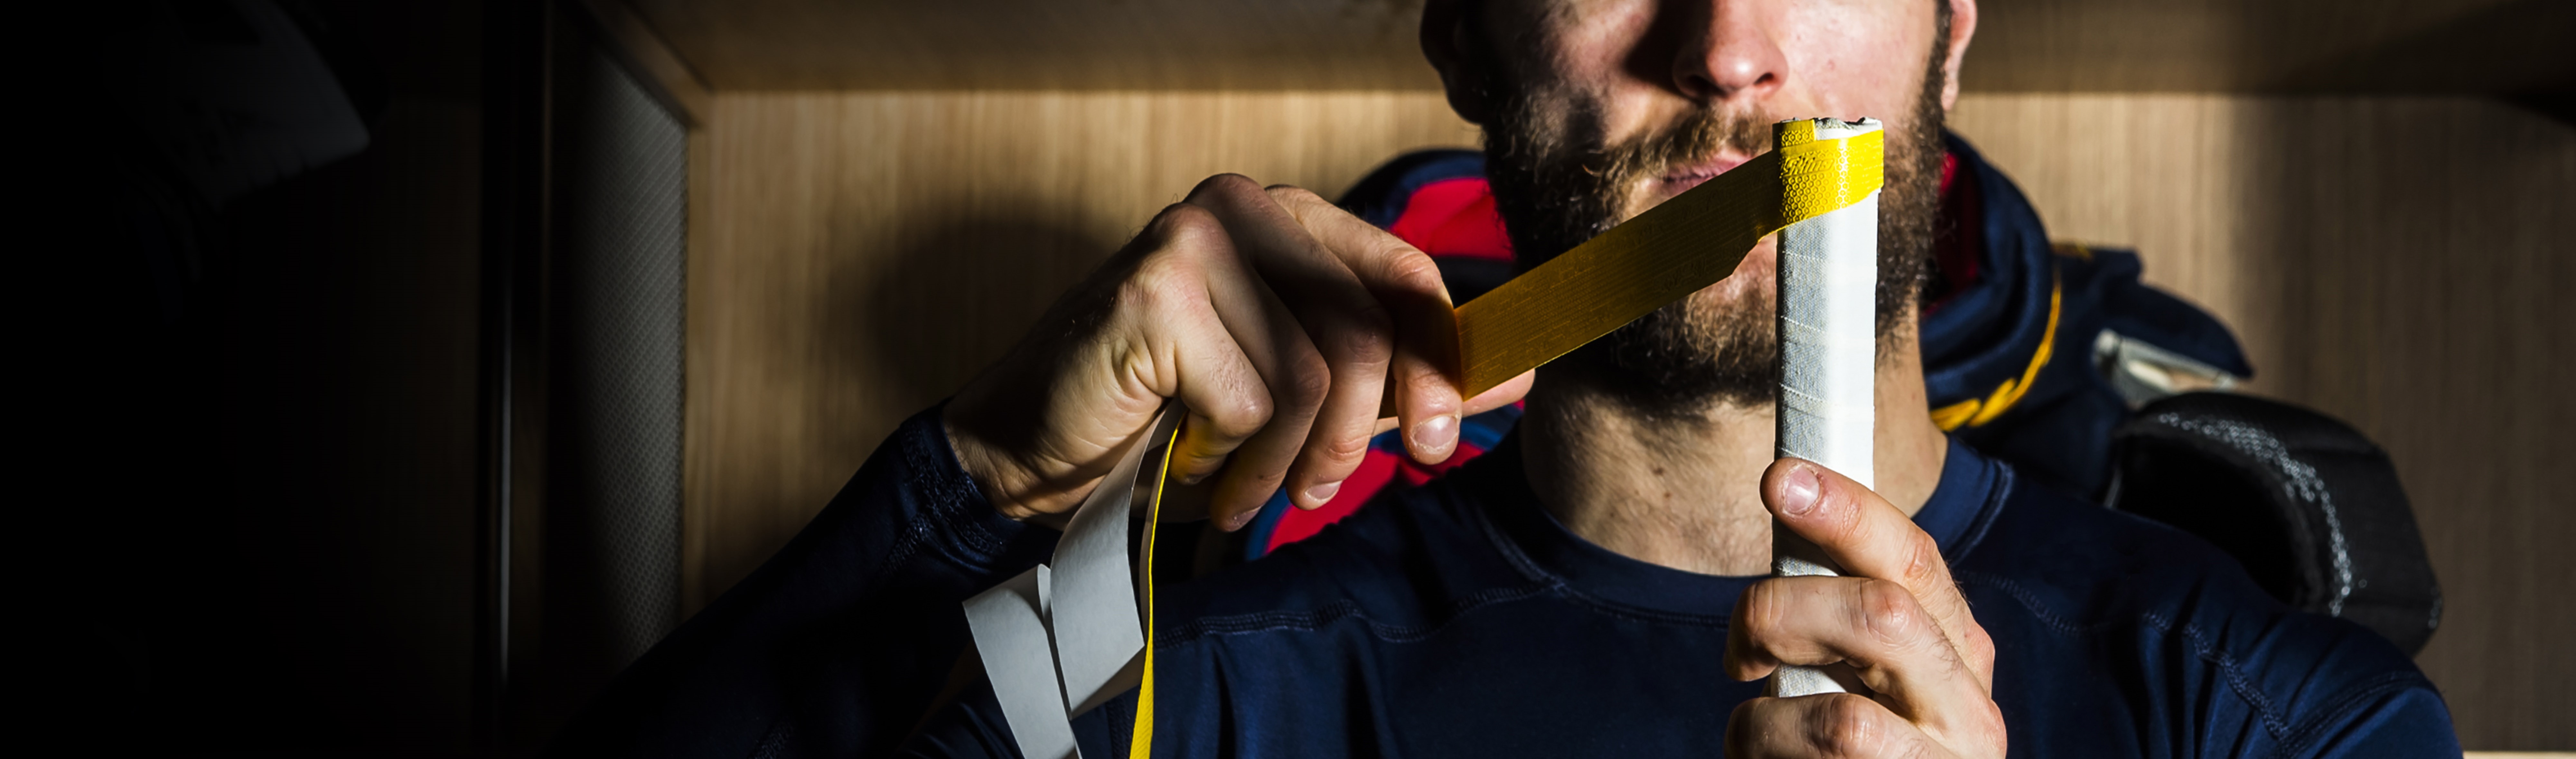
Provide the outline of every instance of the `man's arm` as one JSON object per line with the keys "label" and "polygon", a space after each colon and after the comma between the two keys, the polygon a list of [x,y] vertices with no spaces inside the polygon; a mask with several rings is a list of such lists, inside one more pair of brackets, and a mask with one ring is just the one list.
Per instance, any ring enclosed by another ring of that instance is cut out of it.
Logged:
{"label": "man's arm", "polygon": [[881,755],[913,729],[970,639],[959,604],[967,597],[1042,561],[1053,548],[1056,532],[1006,519],[989,504],[956,462],[942,428],[940,407],[910,418],[877,450],[833,502],[767,563],[627,669],[559,737],[549,751],[558,756],[696,756]]}
{"label": "man's arm", "polygon": [[2452,722],[2440,695],[2428,687],[2417,686],[2400,689],[2369,700],[2366,706],[2343,713],[2290,736],[2293,741],[2307,743],[2307,751],[2281,754],[2333,759],[2368,757],[2458,757],[2463,755]]}
{"label": "man's arm", "polygon": [[[1238,528],[1285,482],[1305,509],[1324,503],[1358,465],[1370,437],[1401,422],[1416,459],[1437,463],[1455,450],[1459,417],[1517,401],[1528,374],[1467,400],[1444,372],[1457,345],[1454,315],[1434,263],[1413,248],[1305,191],[1223,174],[1205,181],[1057,304],[1028,337],[939,411],[916,416],[876,453],[833,504],[764,567],[636,663],[564,733],[555,752],[583,756],[759,756],[883,754],[917,723],[969,639],[961,601],[1045,559],[1057,533],[1021,523],[1060,524],[1170,398],[1189,406],[1173,467],[1176,481],[1211,483],[1204,510],[1228,529]],[[1391,400],[1397,419],[1379,418]]]}

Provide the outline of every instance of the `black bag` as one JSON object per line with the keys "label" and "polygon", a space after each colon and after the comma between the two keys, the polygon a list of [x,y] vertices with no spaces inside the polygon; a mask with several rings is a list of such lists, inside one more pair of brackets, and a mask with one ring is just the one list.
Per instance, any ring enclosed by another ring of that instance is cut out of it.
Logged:
{"label": "black bag", "polygon": [[2243,395],[2204,392],[2183,394],[2148,403],[2113,433],[2114,470],[2104,504],[2176,527],[2209,541],[2238,559],[2258,583],[2278,599],[2301,610],[2349,619],[2383,635],[2411,655],[2421,650],[2440,622],[2441,598],[2417,525],[2389,457],[2371,441],[2340,421],[2294,405]]}

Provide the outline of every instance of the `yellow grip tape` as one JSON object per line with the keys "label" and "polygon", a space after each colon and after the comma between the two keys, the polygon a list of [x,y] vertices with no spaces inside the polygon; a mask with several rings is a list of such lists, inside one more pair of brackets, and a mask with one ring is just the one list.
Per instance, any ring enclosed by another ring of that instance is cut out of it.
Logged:
{"label": "yellow grip tape", "polygon": [[[1852,205],[1883,185],[1883,131],[1874,131],[1845,138],[1818,140],[1811,120],[1801,120],[1782,132],[1777,149],[1721,174],[1556,257],[1457,309],[1463,397],[1471,397],[1565,354],[1655,310],[1725,279],[1763,237],[1798,222]],[[1149,507],[1143,547],[1144,662],[1129,753],[1130,759],[1150,758],[1155,709],[1153,553],[1160,506],[1179,429],[1166,444]]]}

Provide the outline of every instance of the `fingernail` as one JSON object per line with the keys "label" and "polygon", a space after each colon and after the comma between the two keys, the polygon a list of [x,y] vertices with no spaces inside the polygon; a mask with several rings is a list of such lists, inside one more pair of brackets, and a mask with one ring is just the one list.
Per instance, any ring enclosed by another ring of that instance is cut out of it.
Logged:
{"label": "fingernail", "polygon": [[1455,415],[1444,414],[1429,418],[1415,425],[1411,434],[1411,443],[1415,450],[1427,455],[1437,456],[1447,454],[1457,443],[1457,419]]}
{"label": "fingernail", "polygon": [[1342,484],[1340,480],[1310,487],[1306,492],[1307,499],[1318,506],[1327,502],[1337,493]]}
{"label": "fingernail", "polygon": [[1239,530],[1257,513],[1257,509],[1239,513],[1229,518],[1224,528],[1228,532]]}
{"label": "fingernail", "polygon": [[1813,470],[1801,465],[1788,474],[1783,483],[1783,501],[1780,505],[1781,513],[1791,516],[1804,515],[1813,509],[1818,501],[1819,482]]}

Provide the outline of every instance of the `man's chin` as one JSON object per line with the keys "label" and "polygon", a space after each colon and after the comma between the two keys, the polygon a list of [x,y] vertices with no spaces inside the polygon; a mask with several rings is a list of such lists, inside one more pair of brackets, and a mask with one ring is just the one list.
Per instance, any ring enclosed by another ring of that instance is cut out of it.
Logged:
{"label": "man's chin", "polygon": [[1563,358],[1559,373],[1603,391],[1625,405],[1655,417],[1681,418],[1703,414],[1722,406],[1754,407],[1770,404],[1775,394],[1777,350],[1773,333],[1776,250],[1768,238],[1747,254],[1731,275],[1679,302],[1664,307]]}

